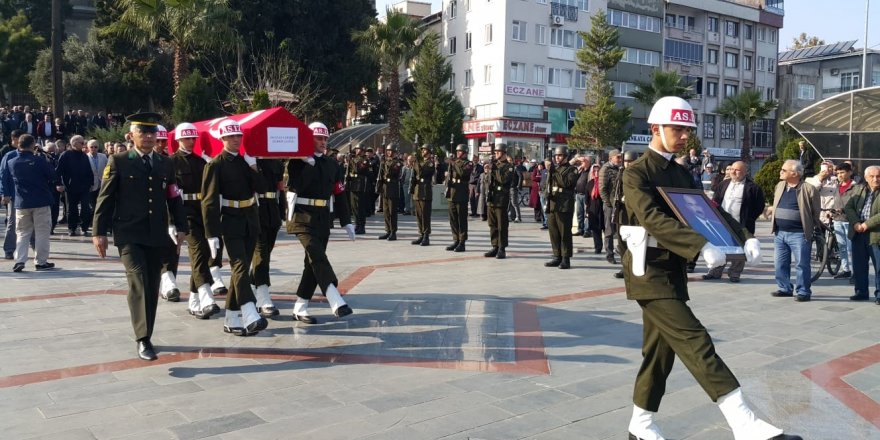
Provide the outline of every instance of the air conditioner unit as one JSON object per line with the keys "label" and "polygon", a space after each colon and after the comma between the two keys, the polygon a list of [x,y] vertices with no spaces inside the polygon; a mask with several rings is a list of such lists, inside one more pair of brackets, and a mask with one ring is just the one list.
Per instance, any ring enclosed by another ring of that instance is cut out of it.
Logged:
{"label": "air conditioner unit", "polygon": [[464,110],[464,115],[468,117],[473,117],[475,113],[474,108],[472,107],[466,107]]}
{"label": "air conditioner unit", "polygon": [[554,26],[563,26],[565,22],[565,20],[564,16],[558,15],[552,15],[551,18],[551,24]]}
{"label": "air conditioner unit", "polygon": [[833,76],[838,76],[840,72],[840,69],[836,68],[834,68],[830,70],[830,75]]}

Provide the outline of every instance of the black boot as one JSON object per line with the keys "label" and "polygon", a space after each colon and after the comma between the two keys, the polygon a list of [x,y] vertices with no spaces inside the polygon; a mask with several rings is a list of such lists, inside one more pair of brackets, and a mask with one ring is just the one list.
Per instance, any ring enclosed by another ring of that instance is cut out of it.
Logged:
{"label": "black boot", "polygon": [[560,268],[558,269],[568,269],[571,267],[570,262],[570,257],[562,257],[562,260],[558,267]]}
{"label": "black boot", "polygon": [[457,240],[450,245],[445,248],[446,251],[453,251],[458,247],[459,243]]}
{"label": "black boot", "polygon": [[491,250],[485,253],[484,252],[484,257],[495,257],[498,255],[499,249],[500,248],[494,247]]}
{"label": "black boot", "polygon": [[558,256],[554,256],[552,259],[544,263],[545,268],[546,267],[558,267],[561,263],[562,259]]}
{"label": "black boot", "polygon": [[454,252],[465,252],[465,241],[460,241],[454,250]]}
{"label": "black boot", "polygon": [[411,241],[411,244],[414,245],[420,245],[423,241],[425,238],[425,236],[424,235],[420,235],[419,238],[416,239]]}
{"label": "black boot", "polygon": [[387,241],[396,241],[397,239],[396,234],[396,230],[395,232],[391,232],[389,236],[387,237]]}
{"label": "black boot", "polygon": [[500,247],[497,252],[496,259],[504,259],[506,258],[506,254],[505,249],[506,248]]}
{"label": "black boot", "polygon": [[419,245],[424,246],[428,246],[430,245],[429,236],[428,234],[425,234],[422,238],[421,244]]}
{"label": "black boot", "polygon": [[386,232],[386,233],[379,236],[378,239],[380,240],[384,240],[388,239],[391,234],[389,233],[391,232]]}

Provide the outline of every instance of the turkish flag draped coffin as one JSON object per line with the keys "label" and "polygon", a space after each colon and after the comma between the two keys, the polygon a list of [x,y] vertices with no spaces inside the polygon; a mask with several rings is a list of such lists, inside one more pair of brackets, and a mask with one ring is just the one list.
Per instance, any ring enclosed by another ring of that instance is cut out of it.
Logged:
{"label": "turkish flag draped coffin", "polygon": [[[311,156],[314,152],[313,137],[309,127],[281,106],[258,111],[222,117],[210,120],[194,122],[199,134],[193,149],[195,154],[206,154],[211,157],[216,157],[222,151],[223,145],[219,137],[219,122],[225,119],[230,119],[239,123],[243,132],[241,152],[254,157],[267,158],[295,158]],[[177,150],[178,146],[176,129],[169,132],[169,148],[172,153]]]}

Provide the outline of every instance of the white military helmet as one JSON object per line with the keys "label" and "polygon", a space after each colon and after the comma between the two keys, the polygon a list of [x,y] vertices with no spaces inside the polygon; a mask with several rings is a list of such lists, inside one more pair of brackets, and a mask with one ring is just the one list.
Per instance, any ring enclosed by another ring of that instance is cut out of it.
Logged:
{"label": "white military helmet", "polygon": [[199,134],[197,129],[192,123],[184,122],[177,125],[175,129],[176,139],[192,138],[198,138]]}
{"label": "white military helmet", "polygon": [[218,125],[219,133],[219,137],[222,138],[226,136],[237,135],[243,135],[241,127],[239,123],[233,120],[229,119],[223,119]]}
{"label": "white military helmet", "polygon": [[312,130],[313,136],[318,136],[329,137],[329,131],[326,125],[320,122],[314,122],[308,125],[311,130]]}
{"label": "white military helmet", "polygon": [[167,140],[168,138],[168,133],[166,128],[162,125],[158,125],[157,128],[157,132],[156,139],[159,140]]}
{"label": "white military helmet", "polygon": [[676,96],[668,96],[659,99],[652,108],[647,121],[650,124],[667,125],[678,125],[696,128],[696,123],[693,110],[690,104],[685,100]]}

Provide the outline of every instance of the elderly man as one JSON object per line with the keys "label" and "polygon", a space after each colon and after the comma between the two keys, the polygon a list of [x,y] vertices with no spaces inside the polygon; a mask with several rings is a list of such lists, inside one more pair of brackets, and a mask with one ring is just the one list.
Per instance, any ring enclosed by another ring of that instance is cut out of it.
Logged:
{"label": "elderly man", "polygon": [[799,157],[798,161],[804,170],[803,175],[804,178],[811,177],[815,175],[815,171],[813,167],[813,164],[815,160],[815,156],[813,154],[811,146],[807,146],[805,140],[800,140],[798,146],[799,144]]}
{"label": "elderly man", "polygon": [[[775,247],[775,275],[778,289],[770,294],[775,297],[792,297],[796,293],[795,301],[804,302],[811,300],[811,289],[810,244],[815,226],[819,222],[820,208],[819,193],[814,186],[802,182],[803,167],[798,160],[786,160],[780,171],[780,180],[775,189],[773,212],[771,220],[772,230],[776,235],[774,243]],[[796,281],[793,287],[790,278],[790,266],[794,254],[796,265]]]}
{"label": "elderly man", "polygon": [[[92,139],[87,142],[88,149],[87,154],[93,175],[93,180],[92,185],[89,190],[90,192],[89,202],[90,208],[90,212],[94,212],[103,173],[108,161],[108,157],[103,153],[99,151],[99,144],[96,139]],[[88,219],[90,223],[92,219]]]}
{"label": "elderly man", "polygon": [[868,290],[869,286],[868,277],[868,259],[872,258],[875,274],[875,289],[874,294],[876,304],[880,305],[880,260],[880,200],[880,166],[870,166],[865,171],[864,177],[867,185],[857,187],[849,199],[844,209],[850,225],[849,235],[851,239],[853,258],[853,270],[855,281],[855,294],[849,298],[855,301],[869,300]]}
{"label": "elderly man", "polygon": [[612,223],[614,217],[612,213],[614,200],[613,199],[612,190],[617,179],[620,171],[623,159],[620,151],[616,149],[609,152],[609,161],[604,164],[599,172],[599,194],[603,204],[605,227],[604,226],[606,259],[610,264],[616,264],[614,253],[613,237],[616,229],[616,225]]}
{"label": "elderly man", "polygon": [[61,154],[56,170],[61,180],[67,203],[67,225],[71,236],[80,235],[77,229],[80,225],[82,233],[86,234],[91,224],[92,217],[88,201],[90,190],[94,182],[94,176],[89,158],[83,150],[86,142],[82,136],[72,136],[70,143],[71,149]]}
{"label": "elderly man", "polygon": [[[747,176],[747,168],[745,163],[739,160],[730,165],[730,179],[721,182],[714,194],[713,201],[736,220],[754,236],[757,218],[763,213],[765,200],[764,193],[758,185]],[[732,261],[728,273],[729,280],[733,283],[738,283],[744,267],[744,261]],[[705,279],[721,279],[724,265],[711,269],[701,278]]]}

